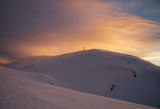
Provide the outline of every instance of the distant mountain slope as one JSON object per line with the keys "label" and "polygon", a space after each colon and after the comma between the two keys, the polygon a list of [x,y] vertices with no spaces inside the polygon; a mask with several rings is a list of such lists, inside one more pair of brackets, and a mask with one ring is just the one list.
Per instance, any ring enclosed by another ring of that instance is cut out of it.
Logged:
{"label": "distant mountain slope", "polygon": [[160,89],[160,68],[150,63],[139,58],[134,56],[117,53],[102,50],[92,49],[93,50],[88,50],[71,53],[57,56],[49,56],[31,57],[16,61],[10,64],[6,65],[7,67],[21,70],[33,72],[37,72],[49,75],[55,78],[55,79],[71,85],[73,87],[67,87],[81,91],[98,95],[106,96],[116,98],[133,102],[143,104],[160,107],[160,93],[159,95]]}
{"label": "distant mountain slope", "polygon": [[23,72],[5,68],[0,66],[0,109],[155,109],[155,108],[147,106],[131,103],[118,100],[115,100],[110,98],[93,95],[75,91],[55,86],[55,85],[47,83],[46,82],[37,80],[38,78],[42,80],[42,77],[34,78],[41,74],[32,73],[28,72]]}

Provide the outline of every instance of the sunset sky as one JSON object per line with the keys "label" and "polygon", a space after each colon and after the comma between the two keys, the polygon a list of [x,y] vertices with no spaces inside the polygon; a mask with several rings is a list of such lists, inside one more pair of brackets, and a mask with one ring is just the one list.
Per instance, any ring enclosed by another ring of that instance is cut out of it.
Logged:
{"label": "sunset sky", "polygon": [[160,0],[2,0],[0,4],[0,10],[1,14],[0,23],[0,63],[6,63],[13,60],[28,56],[52,55],[56,55],[68,52],[82,50],[84,46],[87,49],[92,49],[92,48],[108,50],[134,55],[148,60],[154,60],[153,62],[160,64]]}

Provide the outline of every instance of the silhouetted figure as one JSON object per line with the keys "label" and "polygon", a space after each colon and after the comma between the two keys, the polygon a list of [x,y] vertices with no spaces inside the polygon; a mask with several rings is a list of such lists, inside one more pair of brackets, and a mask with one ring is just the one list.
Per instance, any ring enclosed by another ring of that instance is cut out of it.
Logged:
{"label": "silhouetted figure", "polygon": [[117,85],[113,84],[112,85],[110,89],[111,92],[115,87]]}
{"label": "silhouetted figure", "polygon": [[86,49],[83,45],[83,51],[86,51]]}
{"label": "silhouetted figure", "polygon": [[136,78],[136,75],[137,77],[135,70],[133,73],[135,78]]}

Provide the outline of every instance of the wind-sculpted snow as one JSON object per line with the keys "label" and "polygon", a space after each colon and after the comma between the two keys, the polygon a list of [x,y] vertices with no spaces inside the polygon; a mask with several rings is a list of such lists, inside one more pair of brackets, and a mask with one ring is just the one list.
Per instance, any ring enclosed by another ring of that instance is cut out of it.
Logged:
{"label": "wind-sculpted snow", "polygon": [[160,89],[160,68],[150,63],[139,58],[134,56],[117,53],[107,51],[92,49],[94,50],[87,50],[56,56],[49,56],[31,57],[22,59],[14,62],[10,64],[6,65],[6,67],[32,72],[37,72],[40,74],[44,74],[54,78],[67,84],[69,84],[69,86],[64,85],[65,87],[84,92],[90,93],[107,97],[117,98],[123,100],[134,102],[136,103],[160,107],[160,93],[159,95]]}
{"label": "wind-sculpted snow", "polygon": [[[0,66],[0,109],[157,109],[152,107],[127,102],[104,97],[80,92],[60,87],[57,87],[55,84],[59,83],[57,81],[52,78],[47,75],[39,76],[40,74],[39,73],[25,72],[9,69]],[[54,84],[51,84],[50,85],[51,79]]]}

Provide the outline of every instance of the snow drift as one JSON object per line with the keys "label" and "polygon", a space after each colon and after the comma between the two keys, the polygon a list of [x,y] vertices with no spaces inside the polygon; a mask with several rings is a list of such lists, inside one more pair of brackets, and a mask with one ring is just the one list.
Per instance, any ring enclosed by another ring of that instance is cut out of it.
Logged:
{"label": "snow drift", "polygon": [[[122,101],[100,96],[84,93],[63,88],[62,87],[58,87],[50,83],[50,77],[48,79],[44,74],[40,76],[40,74],[28,72],[24,72],[5,68],[0,66],[0,109],[155,109],[155,108],[147,106],[131,103]],[[43,79],[48,80],[49,80],[48,82],[43,81]],[[58,84],[58,81],[53,81]]]}

